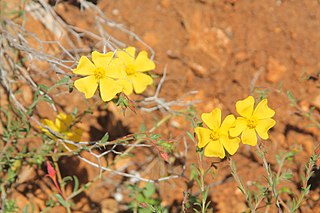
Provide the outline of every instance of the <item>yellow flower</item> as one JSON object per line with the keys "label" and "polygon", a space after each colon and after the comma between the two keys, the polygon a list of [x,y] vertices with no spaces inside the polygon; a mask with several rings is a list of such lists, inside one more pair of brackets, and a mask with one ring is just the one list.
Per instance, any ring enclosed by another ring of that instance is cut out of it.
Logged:
{"label": "yellow flower", "polygon": [[123,87],[123,92],[127,95],[131,94],[134,90],[136,94],[141,94],[145,90],[147,86],[153,84],[153,79],[148,75],[143,72],[146,72],[155,69],[155,63],[149,59],[146,51],[141,51],[135,58],[136,50],[134,47],[129,47],[125,49],[117,51],[116,55],[120,60],[123,64],[124,68],[123,68],[127,75],[125,79],[122,79],[118,81]]}
{"label": "yellow flower", "polygon": [[229,133],[229,129],[234,126],[235,118],[233,115],[228,115],[225,119],[221,125],[221,110],[217,108],[210,113],[202,113],[201,117],[203,121],[207,126],[209,128],[200,127],[196,127],[195,132],[199,141],[198,145],[199,149],[204,147],[204,155],[208,157],[217,157],[221,158],[221,159],[225,157],[225,149],[231,156],[235,153],[239,147],[240,139],[237,137],[230,137]]}
{"label": "yellow flower", "polygon": [[93,64],[86,56],[82,56],[76,69],[73,70],[73,73],[81,75],[86,76],[86,77],[76,80],[74,83],[75,86],[79,91],[84,93],[86,98],[91,98],[94,94],[99,84],[100,95],[103,101],[109,101],[122,91],[122,85],[116,82],[117,79],[124,78],[126,74],[122,71],[118,60],[113,59],[114,53],[110,52],[104,54],[94,51],[92,54],[92,58]]}
{"label": "yellow flower", "polygon": [[[75,142],[79,142],[81,139],[81,135],[82,137],[83,130],[79,128],[71,128],[73,123],[74,119],[72,115],[63,113],[59,113],[56,118],[55,123],[53,121],[46,119],[42,120],[42,124],[49,127],[50,129],[59,134],[59,137]],[[51,138],[56,141],[56,137],[49,132],[46,128],[41,128],[41,130]],[[70,144],[66,144],[69,148],[73,150],[77,148],[75,146]],[[63,150],[67,151],[66,149]]]}
{"label": "yellow flower", "polygon": [[257,144],[257,134],[264,140],[268,139],[268,130],[273,127],[277,123],[271,118],[275,115],[275,111],[267,106],[267,99],[263,99],[254,110],[254,99],[251,95],[245,99],[238,101],[236,104],[236,110],[240,115],[242,117],[237,117],[236,124],[234,128],[230,129],[230,135],[235,137],[241,135],[241,139],[243,144],[247,144],[253,146]]}

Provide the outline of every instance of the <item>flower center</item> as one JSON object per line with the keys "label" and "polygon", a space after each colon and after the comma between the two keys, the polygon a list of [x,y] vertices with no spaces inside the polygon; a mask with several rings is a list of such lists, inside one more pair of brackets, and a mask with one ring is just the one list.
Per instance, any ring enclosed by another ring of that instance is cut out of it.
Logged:
{"label": "flower center", "polygon": [[128,64],[125,69],[125,70],[127,74],[127,75],[131,75],[135,73],[135,71],[136,73],[135,68],[133,64]]}
{"label": "flower center", "polygon": [[252,129],[256,127],[257,125],[257,119],[253,117],[252,117],[248,119],[247,120],[247,126]]}
{"label": "flower center", "polygon": [[98,80],[102,79],[105,75],[105,69],[101,67],[97,67],[94,71],[94,75],[97,80]]}
{"label": "flower center", "polygon": [[212,131],[210,134],[210,139],[213,140],[218,140],[220,136],[219,132],[217,131]]}

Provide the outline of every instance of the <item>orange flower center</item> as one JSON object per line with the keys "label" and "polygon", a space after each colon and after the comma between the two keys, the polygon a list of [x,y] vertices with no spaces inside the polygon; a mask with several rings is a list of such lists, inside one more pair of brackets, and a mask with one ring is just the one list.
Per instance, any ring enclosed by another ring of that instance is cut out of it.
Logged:
{"label": "orange flower center", "polygon": [[212,131],[210,134],[210,139],[213,140],[218,140],[220,136],[219,132],[217,131]]}
{"label": "orange flower center", "polygon": [[94,75],[97,80],[98,80],[102,79],[105,75],[105,69],[101,67],[97,67],[94,71]]}
{"label": "orange flower center", "polygon": [[249,117],[251,118],[247,119],[247,125],[250,129],[254,129],[257,125],[258,122],[256,118],[254,117]]}
{"label": "orange flower center", "polygon": [[131,75],[135,73],[135,71],[136,73],[135,68],[133,64],[128,64],[125,69],[125,70],[127,74],[127,75]]}

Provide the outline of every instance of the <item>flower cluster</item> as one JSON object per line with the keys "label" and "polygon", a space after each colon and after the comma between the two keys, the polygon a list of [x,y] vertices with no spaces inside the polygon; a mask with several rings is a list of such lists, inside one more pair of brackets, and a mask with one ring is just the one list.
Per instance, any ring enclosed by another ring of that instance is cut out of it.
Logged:
{"label": "flower cluster", "polygon": [[200,127],[196,127],[195,132],[199,142],[198,145],[199,148],[204,148],[204,155],[208,157],[215,157],[224,158],[226,154],[225,151],[232,155],[238,150],[240,141],[244,144],[255,146],[257,143],[257,135],[264,140],[268,139],[268,130],[273,127],[276,123],[272,118],[275,114],[275,111],[268,107],[267,103],[267,99],[263,99],[254,109],[254,98],[250,96],[245,99],[241,100],[236,103],[236,110],[240,116],[236,118],[232,115],[228,115],[221,123],[221,110],[217,108],[211,112],[202,114],[201,119],[208,128]]}
{"label": "flower cluster", "polygon": [[[56,118],[54,123],[52,120],[44,119],[42,120],[42,124],[50,128],[54,132],[59,134],[59,137],[75,142],[79,142],[81,139],[81,135],[82,137],[83,130],[79,128],[72,128],[74,120],[73,116],[69,114],[61,113],[59,113]],[[52,134],[47,128],[41,128],[42,131],[47,135],[55,141],[57,137]],[[73,150],[77,148],[73,145],[67,144],[68,148],[72,149]],[[66,149],[63,150],[67,151]]]}
{"label": "flower cluster", "polygon": [[82,56],[76,69],[72,72],[79,75],[86,76],[75,81],[74,85],[79,91],[84,93],[86,98],[91,98],[99,86],[100,95],[103,101],[110,101],[119,93],[123,92],[124,94],[129,95],[134,92],[140,94],[145,90],[147,86],[153,84],[153,79],[148,75],[145,72],[155,69],[155,63],[149,59],[146,51],[140,51],[136,57],[136,49],[133,47],[129,47],[123,50],[117,50],[116,53],[110,52],[103,54],[96,51],[92,52],[92,62],[86,56]]}

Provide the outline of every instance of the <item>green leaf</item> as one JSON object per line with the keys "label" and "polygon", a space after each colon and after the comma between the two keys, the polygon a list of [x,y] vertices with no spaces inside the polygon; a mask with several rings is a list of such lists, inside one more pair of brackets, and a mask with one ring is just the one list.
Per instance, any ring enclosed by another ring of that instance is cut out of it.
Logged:
{"label": "green leaf", "polygon": [[70,76],[65,76],[65,77],[59,80],[56,84],[56,85],[60,85],[68,83],[69,79],[70,81]]}
{"label": "green leaf", "polygon": [[192,141],[194,141],[194,135],[188,131],[186,133],[191,140]]}
{"label": "green leaf", "polygon": [[105,134],[101,139],[99,143],[104,144],[108,141],[109,137],[109,135],[107,131]]}
{"label": "green leaf", "polygon": [[74,181],[74,186],[73,193],[74,193],[78,190],[79,186],[79,182],[78,178],[74,175],[73,177]]}
{"label": "green leaf", "polygon": [[54,104],[53,100],[47,96],[45,95],[46,96],[42,96],[41,99],[42,100],[51,104]]}
{"label": "green leaf", "polygon": [[284,187],[280,188],[279,192],[278,190],[279,194],[284,193],[292,194],[292,193],[289,187]]}
{"label": "green leaf", "polygon": [[156,191],[156,189],[154,185],[155,184],[149,183],[148,183],[145,188],[144,187],[143,193],[146,198],[150,198]]}
{"label": "green leaf", "polygon": [[290,101],[291,101],[291,105],[295,105],[297,102],[297,100],[295,99],[290,91],[287,91],[287,95]]}
{"label": "green leaf", "polygon": [[142,123],[140,127],[140,131],[141,133],[146,132],[146,127],[144,123]]}
{"label": "green leaf", "polygon": [[67,201],[65,201],[63,197],[59,194],[55,194],[55,196],[58,200],[61,205],[65,207],[68,207],[69,206]]}
{"label": "green leaf", "polygon": [[161,136],[161,134],[152,134],[150,137],[151,140],[156,140],[160,138]]}
{"label": "green leaf", "polygon": [[46,92],[47,93],[49,89],[49,87],[43,84],[39,84],[38,87],[40,89]]}

